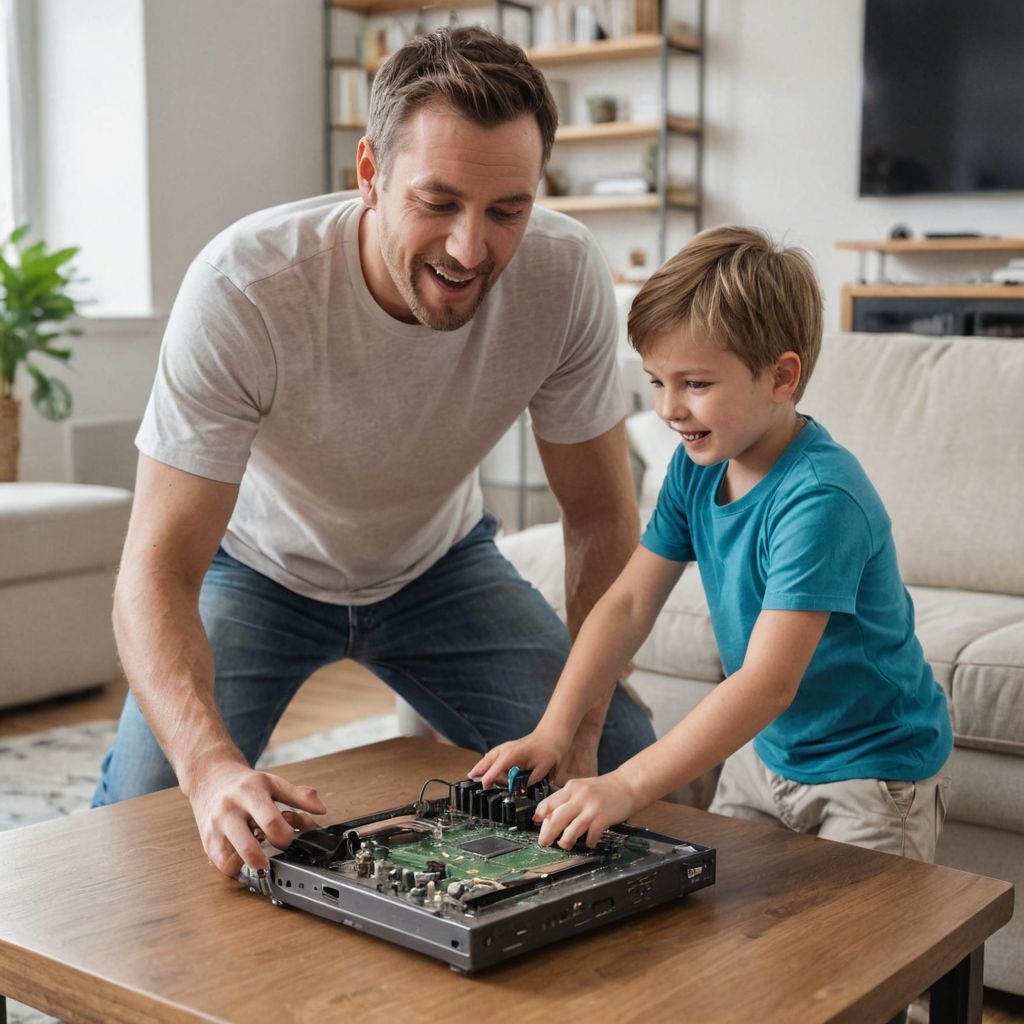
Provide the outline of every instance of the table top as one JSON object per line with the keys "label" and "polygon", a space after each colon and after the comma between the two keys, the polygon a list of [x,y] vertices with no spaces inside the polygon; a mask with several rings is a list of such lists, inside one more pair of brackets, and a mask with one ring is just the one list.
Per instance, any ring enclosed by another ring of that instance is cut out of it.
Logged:
{"label": "table top", "polygon": [[[0,835],[0,992],[71,1021],[318,1021],[353,1016],[409,1022],[503,1019],[549,1024],[553,1014],[570,1019],[678,1019],[708,1022],[885,1021],[1011,918],[1013,887],[1004,882],[660,802],[636,815],[632,822],[717,849],[717,883],[676,903],[556,944],[478,974],[462,976],[436,960],[296,910],[276,907],[223,876],[206,861],[185,796],[175,789]],[[428,777],[460,778],[478,755],[421,739],[397,739],[276,769],[286,779],[315,786],[329,810],[325,823],[409,802]]]}

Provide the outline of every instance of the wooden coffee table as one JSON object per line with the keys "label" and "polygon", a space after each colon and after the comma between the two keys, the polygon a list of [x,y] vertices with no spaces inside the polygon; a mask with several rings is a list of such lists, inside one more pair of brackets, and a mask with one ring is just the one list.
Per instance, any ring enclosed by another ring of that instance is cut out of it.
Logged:
{"label": "wooden coffee table", "polygon": [[[933,985],[933,1023],[981,1020],[983,941],[1012,917],[1013,891],[1008,883],[661,803],[635,816],[636,823],[718,849],[718,882],[678,903],[543,949],[478,975],[460,976],[438,961],[295,910],[277,908],[222,876],[206,861],[186,799],[177,789],[0,835],[0,992],[72,1022],[294,1021],[385,1020],[393,1022],[607,1020],[746,1022],[886,1021],[922,991]],[[419,739],[399,739],[280,768],[281,776],[316,786],[333,822],[415,799],[427,777],[460,778],[477,758],[469,752]]]}

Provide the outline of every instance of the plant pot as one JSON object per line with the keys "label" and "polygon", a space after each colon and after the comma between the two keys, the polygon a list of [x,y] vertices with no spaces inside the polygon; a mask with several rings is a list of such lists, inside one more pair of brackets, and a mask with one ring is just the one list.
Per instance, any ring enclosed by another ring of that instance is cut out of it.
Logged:
{"label": "plant pot", "polygon": [[18,461],[21,441],[20,428],[20,412],[21,404],[19,400],[11,397],[0,397],[0,482],[12,482],[18,479]]}

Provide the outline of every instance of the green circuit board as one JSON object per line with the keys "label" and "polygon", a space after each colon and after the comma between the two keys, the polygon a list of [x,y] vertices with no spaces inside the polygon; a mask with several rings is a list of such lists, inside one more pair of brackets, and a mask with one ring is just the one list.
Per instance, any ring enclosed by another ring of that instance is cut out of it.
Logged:
{"label": "green circuit board", "polygon": [[[388,860],[398,866],[420,872],[429,871],[428,862],[444,863],[449,878],[462,880],[483,879],[510,881],[528,872],[535,874],[549,867],[553,869],[591,859],[596,867],[605,859],[596,851],[565,851],[556,846],[541,847],[537,843],[538,833],[507,829],[468,817],[446,829],[440,841],[429,833],[413,841],[389,847]],[[623,865],[647,853],[647,843],[626,841],[619,849],[617,860]]]}

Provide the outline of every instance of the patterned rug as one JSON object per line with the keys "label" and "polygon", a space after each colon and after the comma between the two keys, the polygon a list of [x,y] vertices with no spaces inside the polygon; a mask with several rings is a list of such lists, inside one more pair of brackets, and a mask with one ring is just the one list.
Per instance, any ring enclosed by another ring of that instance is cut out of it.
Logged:
{"label": "patterned rug", "polygon": [[[80,725],[61,727],[25,737],[0,741],[0,831],[48,820],[88,808],[98,779],[100,762],[113,741],[117,725],[115,720],[101,720]],[[392,714],[369,718],[279,746],[268,752],[258,761],[258,767],[266,768],[399,736],[397,717]],[[8,1024],[54,1024],[56,1019],[8,999]]]}

